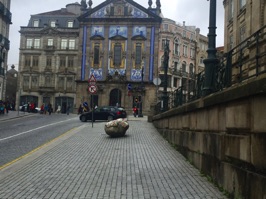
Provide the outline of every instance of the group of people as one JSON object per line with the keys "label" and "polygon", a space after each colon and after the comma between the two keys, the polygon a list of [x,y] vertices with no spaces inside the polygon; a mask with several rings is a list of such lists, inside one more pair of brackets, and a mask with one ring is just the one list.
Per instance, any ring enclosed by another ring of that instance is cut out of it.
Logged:
{"label": "group of people", "polygon": [[45,104],[44,102],[41,107],[40,113],[43,114],[47,114],[47,112],[50,116],[53,111],[53,108],[51,103]]}
{"label": "group of people", "polygon": [[0,100],[0,114],[8,113],[10,109],[11,110],[15,110],[15,103],[10,103],[12,102]]}
{"label": "group of people", "polygon": [[90,110],[90,109],[87,102],[84,102],[82,105],[81,103],[78,109],[78,115],[84,113],[85,112],[89,112]]}

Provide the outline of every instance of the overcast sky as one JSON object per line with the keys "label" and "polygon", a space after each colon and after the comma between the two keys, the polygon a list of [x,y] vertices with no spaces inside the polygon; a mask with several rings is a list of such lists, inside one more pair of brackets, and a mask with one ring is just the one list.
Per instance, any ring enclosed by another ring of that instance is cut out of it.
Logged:
{"label": "overcast sky", "polygon": [[[13,63],[18,70],[19,56],[19,48],[20,36],[19,31],[21,26],[27,26],[30,16],[36,14],[56,10],[63,8],[70,3],[80,2],[80,0],[77,1],[73,0],[25,0],[21,1],[17,0],[11,0],[12,23],[10,26],[10,33],[9,37],[10,43],[10,48],[8,58],[8,69]],[[209,20],[209,5],[210,1],[204,0],[161,0],[161,9],[164,17],[171,19],[179,23],[183,23],[184,20],[187,26],[195,26],[200,28],[200,33],[207,36],[208,32]],[[216,43],[217,47],[219,46],[223,46],[224,26],[224,12],[222,0],[217,0],[217,26],[216,35],[217,33]],[[144,7],[148,9],[148,0],[134,0],[138,3]],[[105,0],[92,0],[93,3],[92,8],[103,2]],[[153,0],[153,8],[155,5],[156,0]]]}

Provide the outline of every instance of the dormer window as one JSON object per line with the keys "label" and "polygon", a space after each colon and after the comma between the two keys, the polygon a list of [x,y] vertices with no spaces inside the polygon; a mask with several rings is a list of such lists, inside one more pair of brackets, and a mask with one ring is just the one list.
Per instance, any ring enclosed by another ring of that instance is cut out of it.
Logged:
{"label": "dormer window", "polygon": [[50,23],[50,27],[56,27],[56,21],[51,21]]}
{"label": "dormer window", "polygon": [[33,27],[39,27],[39,20],[34,20],[33,23]]}
{"label": "dormer window", "polygon": [[72,28],[73,26],[73,21],[68,21],[67,26],[68,28]]}

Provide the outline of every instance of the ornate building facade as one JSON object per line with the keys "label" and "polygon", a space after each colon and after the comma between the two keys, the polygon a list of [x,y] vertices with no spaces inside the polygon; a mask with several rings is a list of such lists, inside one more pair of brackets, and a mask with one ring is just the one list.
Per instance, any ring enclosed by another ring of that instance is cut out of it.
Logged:
{"label": "ornate building facade", "polygon": [[[21,105],[33,101],[38,107],[43,103],[51,103],[54,109],[60,104],[64,113],[64,107],[70,106],[74,112],[83,102],[88,102],[91,107],[97,105],[119,105],[131,110],[134,103],[142,107],[145,114],[149,112],[151,104],[156,101],[156,89],[152,81],[157,73],[158,43],[159,28],[161,23],[160,10],[160,1],[156,0],[156,8],[152,8],[153,1],[147,1],[149,7],[145,8],[131,0],[107,0],[92,9],[92,0],[87,3],[83,0],[79,3],[68,4],[66,8],[36,15],[32,15],[28,25],[20,30],[21,36],[17,104]],[[88,81],[92,76],[95,81],[93,92],[89,87]]]}
{"label": "ornate building facade", "polygon": [[9,27],[12,23],[11,21],[12,15],[10,11],[10,6],[11,0],[0,0],[0,100],[6,100],[6,79],[7,63],[8,53],[10,45],[9,36]]}
{"label": "ornate building facade", "polygon": [[[79,50],[79,59],[81,63],[78,70],[80,71],[77,83],[77,103],[81,103],[84,101],[90,101],[91,106],[98,105],[120,105],[131,111],[133,106],[136,105],[143,109],[143,113],[147,115],[150,110],[150,105],[156,101],[156,86],[152,83],[157,74],[158,67],[157,63],[159,46],[158,42],[159,28],[161,23],[160,10],[160,1],[156,0],[156,8],[152,8],[152,0],[148,2],[149,7],[145,8],[133,1],[129,0],[107,0],[96,7],[92,8],[92,1],[89,1],[89,8],[83,8],[84,12],[78,19],[80,23],[80,33],[79,42],[82,46]],[[95,77],[97,90],[92,99],[88,89],[88,79],[93,75]]]}
{"label": "ornate building facade", "polygon": [[[200,71],[204,70],[204,66],[203,61],[207,56],[206,49],[207,51],[208,43],[207,37],[200,34],[200,29],[193,26],[186,26],[185,21],[183,24],[177,23],[171,19],[163,18],[160,28],[159,41],[160,45],[158,49],[159,51],[159,57],[158,61],[159,69],[158,76],[161,80],[163,86],[164,78],[164,70],[165,70],[163,61],[164,59],[164,52],[165,44],[168,43],[170,51],[169,56],[169,60],[167,74],[167,90],[169,97],[177,89],[182,87],[184,96],[185,98],[189,97],[189,93],[195,82],[195,75]],[[158,96],[163,91],[163,87],[159,87]]]}
{"label": "ornate building facade", "polygon": [[70,106],[72,112],[76,99],[76,87],[77,69],[78,64],[80,63],[78,59],[79,37],[79,23],[77,18],[81,13],[81,6],[77,3],[66,5],[66,8],[49,12],[33,15],[31,17],[27,26],[20,28],[21,39],[20,44],[19,69],[17,103],[18,106],[29,102],[33,102],[39,107],[44,103],[46,104],[51,103],[55,111],[59,104],[62,108],[62,112],[65,112],[68,105]]}

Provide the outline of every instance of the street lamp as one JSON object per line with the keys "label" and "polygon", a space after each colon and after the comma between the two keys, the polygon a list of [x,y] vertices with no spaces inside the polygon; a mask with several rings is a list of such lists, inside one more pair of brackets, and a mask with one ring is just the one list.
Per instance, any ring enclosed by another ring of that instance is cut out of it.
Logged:
{"label": "street lamp", "polygon": [[163,104],[162,111],[164,111],[168,110],[168,102],[167,85],[168,80],[167,73],[168,69],[169,55],[169,41],[167,40],[165,41],[164,56],[163,64],[164,70],[164,86],[163,90],[162,95]]}
{"label": "street lamp", "polygon": [[216,0],[210,0],[210,4],[209,23],[208,44],[208,49],[207,51],[208,55],[207,59],[203,60],[203,61],[205,65],[205,75],[203,91],[203,96],[206,96],[213,92],[214,90],[216,66],[217,65],[219,61],[216,57],[216,51],[217,53],[216,46]]}
{"label": "street lamp", "polygon": [[142,61],[141,76],[141,88],[140,93],[141,91],[141,99],[139,103],[139,108],[138,117],[143,117],[142,110],[142,104],[143,98],[142,100],[143,96],[142,93],[144,90],[143,77],[144,79],[144,61]]}

